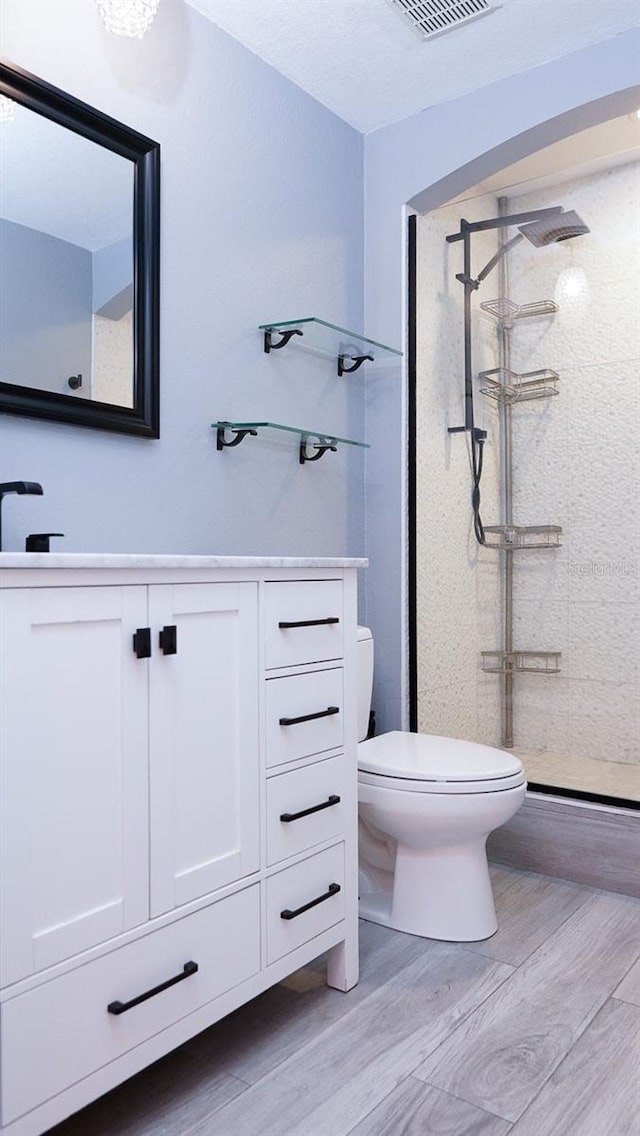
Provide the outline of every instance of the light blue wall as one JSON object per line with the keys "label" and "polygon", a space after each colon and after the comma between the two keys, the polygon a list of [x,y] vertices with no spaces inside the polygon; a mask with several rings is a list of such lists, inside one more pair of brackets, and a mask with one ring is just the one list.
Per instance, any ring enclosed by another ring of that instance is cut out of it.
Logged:
{"label": "light blue wall", "polygon": [[[638,33],[632,31],[416,115],[365,137],[365,325],[387,342],[402,342],[406,326],[405,203],[423,210],[434,208],[489,175],[563,137],[620,114],[631,112],[640,104],[640,49]],[[366,578],[364,619],[373,627],[377,647],[374,701],[381,730],[407,724],[407,650],[405,477],[406,449],[406,385],[394,373],[367,386],[367,439],[372,445],[367,462],[366,554],[371,558]],[[460,328],[451,328],[451,335],[460,336]],[[439,434],[432,444],[441,445]]]}
{"label": "light blue wall", "polygon": [[257,325],[268,320],[316,315],[348,327],[361,325],[363,313],[362,136],[179,0],[161,4],[156,23],[142,42],[110,36],[103,30],[94,4],[67,0],[3,0],[1,55],[162,143],[161,439],[157,442],[0,415],[0,480],[23,478],[42,482],[44,498],[5,500],[3,530],[6,548],[21,549],[26,531],[64,531],[66,550],[129,550],[285,554],[362,554],[363,546],[363,452],[330,454],[301,468],[294,445],[249,438],[236,449],[217,454],[210,424],[215,418],[270,419],[358,438],[364,433],[362,374],[338,380],[329,361],[289,349],[264,356]]}

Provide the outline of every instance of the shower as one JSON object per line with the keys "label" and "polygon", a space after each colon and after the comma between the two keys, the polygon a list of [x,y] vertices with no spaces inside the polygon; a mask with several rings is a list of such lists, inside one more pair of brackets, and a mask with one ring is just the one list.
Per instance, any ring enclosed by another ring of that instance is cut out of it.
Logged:
{"label": "shower", "polygon": [[[471,323],[471,296],[490,273],[516,245],[525,238],[535,247],[543,247],[589,233],[589,228],[574,210],[565,211],[563,205],[512,215],[504,215],[471,223],[461,218],[459,232],[445,237],[448,243],[464,241],[463,272],[455,275],[464,286],[464,368],[465,426],[449,427],[449,433],[469,432],[471,445],[472,487],[472,504],[475,538],[483,546],[486,542],[484,527],[480,515],[480,488],[483,464],[483,450],[487,432],[476,427],[474,422]],[[476,232],[505,228],[509,226],[518,226],[518,234],[501,244],[499,249],[474,279],[471,275],[471,235]],[[500,319],[508,318],[511,313],[506,309],[500,315]]]}
{"label": "shower", "polygon": [[[471,501],[475,539],[479,545],[498,549],[501,553],[502,611],[502,642],[500,650],[482,651],[482,669],[501,677],[502,747],[513,747],[513,685],[515,672],[555,674],[559,671],[560,651],[516,651],[514,644],[513,595],[514,587],[514,550],[521,548],[558,547],[561,530],[559,525],[518,526],[513,519],[512,434],[511,412],[513,402],[555,394],[554,372],[547,369],[515,376],[511,369],[511,332],[514,321],[526,317],[553,314],[558,308],[552,300],[519,306],[508,297],[507,255],[526,238],[536,249],[586,234],[591,231],[575,211],[559,206],[515,214],[508,213],[508,199],[499,198],[499,216],[471,223],[461,218],[459,232],[446,236],[447,243],[463,241],[463,271],[455,276],[464,285],[464,426],[449,427],[449,434],[469,433],[472,481]],[[501,272],[498,299],[481,303],[481,307],[495,318],[498,340],[498,367],[481,375],[487,385],[482,390],[497,401],[499,408],[501,507],[501,523],[485,527],[481,517],[481,486],[484,446],[488,432],[475,425],[474,414],[471,309],[472,295],[497,266]],[[471,240],[473,233],[499,230],[499,248],[475,278],[471,273]],[[514,236],[506,237],[509,225],[518,228]]]}

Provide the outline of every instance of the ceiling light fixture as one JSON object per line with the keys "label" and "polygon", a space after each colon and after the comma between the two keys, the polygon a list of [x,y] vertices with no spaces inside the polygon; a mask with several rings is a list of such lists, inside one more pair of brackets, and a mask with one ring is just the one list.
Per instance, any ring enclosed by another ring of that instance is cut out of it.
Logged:
{"label": "ceiling light fixture", "polygon": [[159,0],[96,0],[97,7],[106,29],[113,34],[124,36],[141,38],[150,28],[159,6]]}
{"label": "ceiling light fixture", "polygon": [[16,106],[15,101],[4,95],[0,95],[0,123],[4,124],[10,122],[14,118]]}

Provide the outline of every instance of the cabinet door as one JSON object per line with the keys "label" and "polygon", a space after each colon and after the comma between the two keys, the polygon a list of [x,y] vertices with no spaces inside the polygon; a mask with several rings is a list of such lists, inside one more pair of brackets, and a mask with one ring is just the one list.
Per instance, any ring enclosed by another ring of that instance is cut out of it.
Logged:
{"label": "cabinet door", "polygon": [[56,587],[11,590],[0,593],[0,779],[1,979],[3,986],[123,932],[148,918],[148,812],[147,663],[134,655],[131,634],[146,621],[146,587]]}
{"label": "cabinet door", "polygon": [[253,583],[156,585],[149,589],[150,621],[155,634],[165,627],[175,628],[175,654],[163,654],[156,638],[150,676],[151,814],[151,909],[152,917],[205,895],[259,868],[258,788],[259,784],[258,726],[257,585]]}

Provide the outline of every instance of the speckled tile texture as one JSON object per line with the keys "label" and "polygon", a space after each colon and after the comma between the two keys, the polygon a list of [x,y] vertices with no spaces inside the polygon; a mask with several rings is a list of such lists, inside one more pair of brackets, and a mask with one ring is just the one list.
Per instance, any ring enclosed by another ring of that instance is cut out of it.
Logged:
{"label": "speckled tile texture", "polygon": [[[514,520],[519,524],[561,524],[561,549],[523,553],[515,557],[514,632],[516,648],[562,651],[560,676],[519,675],[515,684],[515,741],[520,747],[628,764],[640,762],[640,165],[632,163],[513,198],[512,212],[560,205],[577,211],[592,231],[584,237],[539,250],[523,241],[510,256],[510,296],[518,305],[551,298],[560,306],[556,315],[513,322],[511,366],[517,373],[549,366],[560,373],[559,397],[517,405],[513,411]],[[499,680],[479,672],[479,651],[500,645],[500,590],[496,554],[475,549],[471,529],[469,461],[462,436],[447,437],[446,427],[462,422],[462,288],[455,279],[462,250],[445,244],[444,237],[458,228],[460,214],[471,220],[497,215],[497,200],[486,195],[419,220],[418,405],[418,582],[420,729],[499,744]],[[484,523],[498,521],[497,418],[494,404],[480,395],[477,422],[489,430],[483,486]],[[473,336],[474,372],[496,365],[495,322],[475,310]],[[495,252],[495,234],[474,236],[472,274]],[[497,277],[490,276],[473,306],[497,293]]]}

